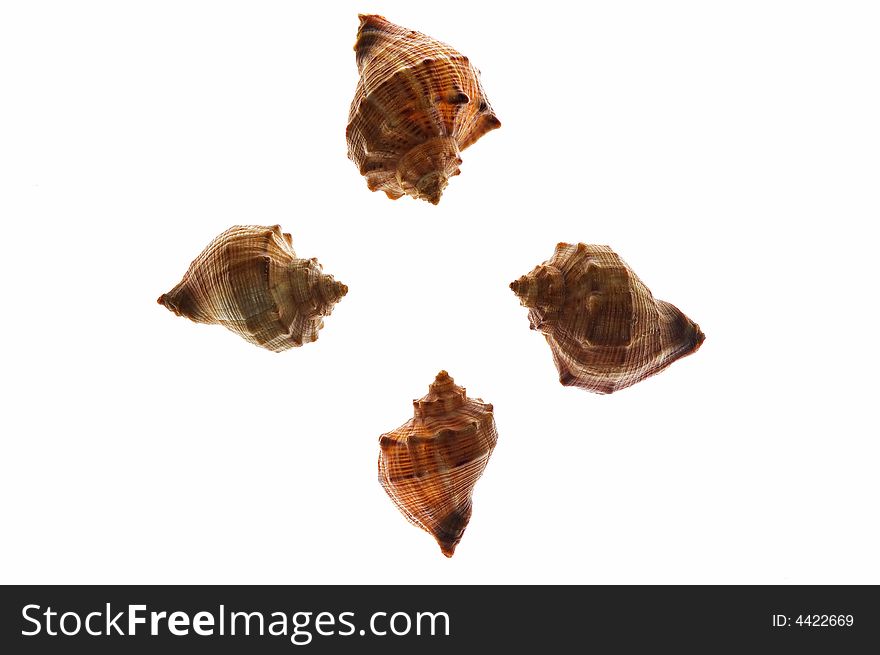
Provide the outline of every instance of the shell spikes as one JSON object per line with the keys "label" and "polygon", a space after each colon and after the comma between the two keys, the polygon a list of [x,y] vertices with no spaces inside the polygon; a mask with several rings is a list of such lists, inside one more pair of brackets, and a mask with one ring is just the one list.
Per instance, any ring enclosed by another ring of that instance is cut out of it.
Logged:
{"label": "shell spikes", "polygon": [[357,65],[360,76],[350,111],[346,133],[349,157],[358,167],[372,191],[383,190],[391,200],[407,195],[437,204],[451,177],[459,174],[460,153],[486,133],[501,126],[480,84],[479,74],[466,57],[449,46],[421,33],[398,26],[377,15],[359,15],[360,23],[355,48]]}
{"label": "shell spikes", "polygon": [[456,385],[446,371],[441,371],[423,398],[413,401],[415,416],[397,429],[382,435],[379,440],[380,450],[378,465],[380,483],[403,515],[412,523],[433,535],[446,558],[452,556],[471,518],[473,488],[484,470],[497,441],[492,405],[477,399],[468,398],[465,389]]}
{"label": "shell spikes", "polygon": [[579,387],[595,393],[608,394],[635,384],[661,371],[680,358],[697,351],[706,337],[699,327],[672,304],[654,299],[650,291],[623,260],[607,246],[559,243],[552,258],[509,285],[528,310],[531,328],[542,332],[550,346],[562,385]]}
{"label": "shell spikes", "polygon": [[323,318],[331,313],[333,307],[348,291],[347,286],[324,273],[317,259],[299,259],[293,249],[291,235],[282,232],[280,226],[234,226],[216,237],[192,263],[181,281],[170,291],[159,298],[158,302],[174,313],[198,323],[222,325],[250,342],[276,353],[317,340],[319,331],[323,326]]}

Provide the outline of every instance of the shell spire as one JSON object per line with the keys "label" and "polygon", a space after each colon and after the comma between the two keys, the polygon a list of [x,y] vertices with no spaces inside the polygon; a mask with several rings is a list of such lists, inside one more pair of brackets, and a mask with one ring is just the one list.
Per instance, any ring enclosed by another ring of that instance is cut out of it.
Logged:
{"label": "shell spire", "polygon": [[698,350],[705,338],[698,325],[669,303],[655,299],[649,290],[623,260],[607,246],[559,243],[552,258],[510,284],[522,305],[528,308],[531,328],[542,332],[550,346],[561,384],[575,386],[597,393],[607,394],[632,385],[663,370],[675,361]]}
{"label": "shell spire", "polygon": [[459,174],[462,161],[460,153],[486,133],[501,126],[480,84],[479,73],[465,57],[449,46],[421,33],[393,24],[380,15],[361,15],[355,49],[357,66],[360,76],[351,108],[346,132],[349,158],[357,165],[372,191],[383,190],[391,200],[407,195],[437,204],[450,178]]}
{"label": "shell spire", "polygon": [[158,298],[158,303],[178,315],[199,323],[222,325],[250,342],[275,352],[279,352],[317,340],[325,316],[330,314],[334,306],[348,291],[347,286],[324,273],[316,258],[299,259],[293,249],[291,234],[281,232],[280,226],[234,226],[216,237],[192,263],[180,282],[170,291]]}
{"label": "shell spire", "polygon": [[456,385],[446,371],[441,371],[430,386],[427,396],[413,402],[415,415],[401,427],[380,436],[379,482],[400,511],[410,522],[434,536],[445,557],[452,556],[471,518],[473,488],[484,470],[497,441],[492,404],[468,397],[465,389]]}

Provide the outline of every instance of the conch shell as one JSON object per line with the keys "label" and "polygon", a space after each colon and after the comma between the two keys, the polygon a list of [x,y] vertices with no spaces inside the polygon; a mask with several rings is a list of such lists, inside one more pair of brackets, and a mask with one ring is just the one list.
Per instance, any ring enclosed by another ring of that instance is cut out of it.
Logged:
{"label": "conch shell", "polygon": [[333,307],[348,290],[345,285],[324,274],[317,259],[298,259],[293,249],[291,235],[282,232],[279,225],[269,227],[259,226],[234,226],[216,237],[192,263],[181,281],[171,291],[159,297],[158,302],[179,316],[184,316],[195,322],[222,325],[250,342],[276,352],[280,352],[316,340],[323,325],[323,317],[329,315]]}
{"label": "conch shell", "polygon": [[370,191],[383,190],[390,199],[397,199],[405,194],[437,204],[451,176],[459,175],[460,153],[489,131],[501,126],[479,82],[479,72],[467,58],[449,46],[421,33],[398,26],[377,15],[359,15],[360,25],[355,46],[357,65],[360,77],[350,111],[347,131],[348,155],[366,178]]}
{"label": "conch shell", "polygon": [[472,510],[471,494],[476,483],[483,472],[497,441],[492,405],[467,397],[465,389],[456,385],[446,371],[441,371],[429,388],[429,394],[414,402],[414,417],[398,428],[380,436],[379,481],[397,507],[410,522],[433,535],[445,556],[451,557],[469,522]]}
{"label": "conch shell", "polygon": [[664,369],[676,360],[697,351],[705,338],[698,326],[673,305],[653,298],[650,291],[623,260],[607,246],[559,243],[552,258],[512,283],[510,287],[529,311],[531,328],[542,332],[549,343],[562,385],[580,387],[592,392],[606,394],[628,387]]}

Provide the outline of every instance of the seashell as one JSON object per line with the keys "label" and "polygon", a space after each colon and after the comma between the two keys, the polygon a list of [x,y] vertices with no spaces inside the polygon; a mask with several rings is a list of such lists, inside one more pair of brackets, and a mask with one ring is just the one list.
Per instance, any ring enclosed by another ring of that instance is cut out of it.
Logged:
{"label": "seashell", "polygon": [[473,488],[484,470],[497,441],[492,405],[467,397],[465,389],[456,385],[446,371],[441,371],[423,398],[413,401],[415,415],[401,427],[380,436],[379,481],[397,507],[410,522],[433,535],[446,557],[451,557],[471,518]]}
{"label": "seashell", "polygon": [[171,291],[159,297],[158,302],[179,316],[184,316],[195,322],[222,325],[250,342],[275,352],[279,352],[317,340],[319,331],[323,326],[323,317],[329,315],[333,307],[347,292],[347,287],[322,271],[317,259],[299,259],[293,249],[291,235],[282,232],[279,225],[271,226],[234,226],[217,236],[192,263],[180,282]]}
{"label": "seashell", "polygon": [[607,246],[559,243],[552,258],[512,283],[510,287],[529,311],[531,328],[542,332],[549,343],[562,385],[580,387],[592,392],[606,394],[628,387],[664,369],[678,359],[697,351],[705,338],[699,327],[673,305],[653,298],[650,291],[623,260]]}
{"label": "seashell", "polygon": [[370,191],[383,190],[390,199],[397,199],[405,194],[437,204],[451,176],[459,175],[460,153],[486,133],[501,126],[480,84],[478,71],[467,58],[449,46],[421,33],[398,26],[377,15],[359,15],[360,25],[355,46],[357,65],[360,77],[350,111],[347,131],[348,155],[366,178]]}

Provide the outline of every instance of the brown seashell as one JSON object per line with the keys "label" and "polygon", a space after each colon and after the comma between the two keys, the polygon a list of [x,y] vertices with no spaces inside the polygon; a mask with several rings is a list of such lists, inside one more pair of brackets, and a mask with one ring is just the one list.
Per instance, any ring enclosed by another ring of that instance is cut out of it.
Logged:
{"label": "brown seashell", "polygon": [[650,291],[623,260],[607,246],[559,243],[552,258],[509,285],[528,309],[531,328],[542,332],[551,348],[562,384],[604,394],[628,387],[662,370],[678,359],[697,351],[705,338],[699,327],[674,306],[666,302],[654,299]]}
{"label": "brown seashell", "polygon": [[484,470],[497,441],[492,405],[467,397],[465,389],[456,385],[446,371],[441,371],[429,388],[429,393],[421,399],[413,401],[414,417],[398,428],[380,436],[379,481],[398,508],[410,522],[433,535],[445,556],[451,557],[470,520],[472,508],[471,497],[474,486]]}
{"label": "brown seashell", "polygon": [[179,316],[184,316],[197,323],[220,324],[258,346],[279,352],[317,340],[319,331],[323,326],[323,317],[330,314],[333,307],[348,290],[345,285],[324,274],[317,259],[298,259],[293,249],[291,235],[282,232],[279,225],[271,226],[234,226],[216,237],[192,263],[180,283],[159,298],[158,302]]}
{"label": "brown seashell", "polygon": [[437,204],[451,176],[459,175],[460,153],[486,133],[501,126],[479,82],[479,72],[467,58],[449,46],[421,33],[398,26],[377,15],[359,15],[360,25],[355,46],[357,65],[360,77],[350,111],[347,129],[348,155],[366,178],[370,191],[383,190],[390,199],[397,199],[405,194]]}

